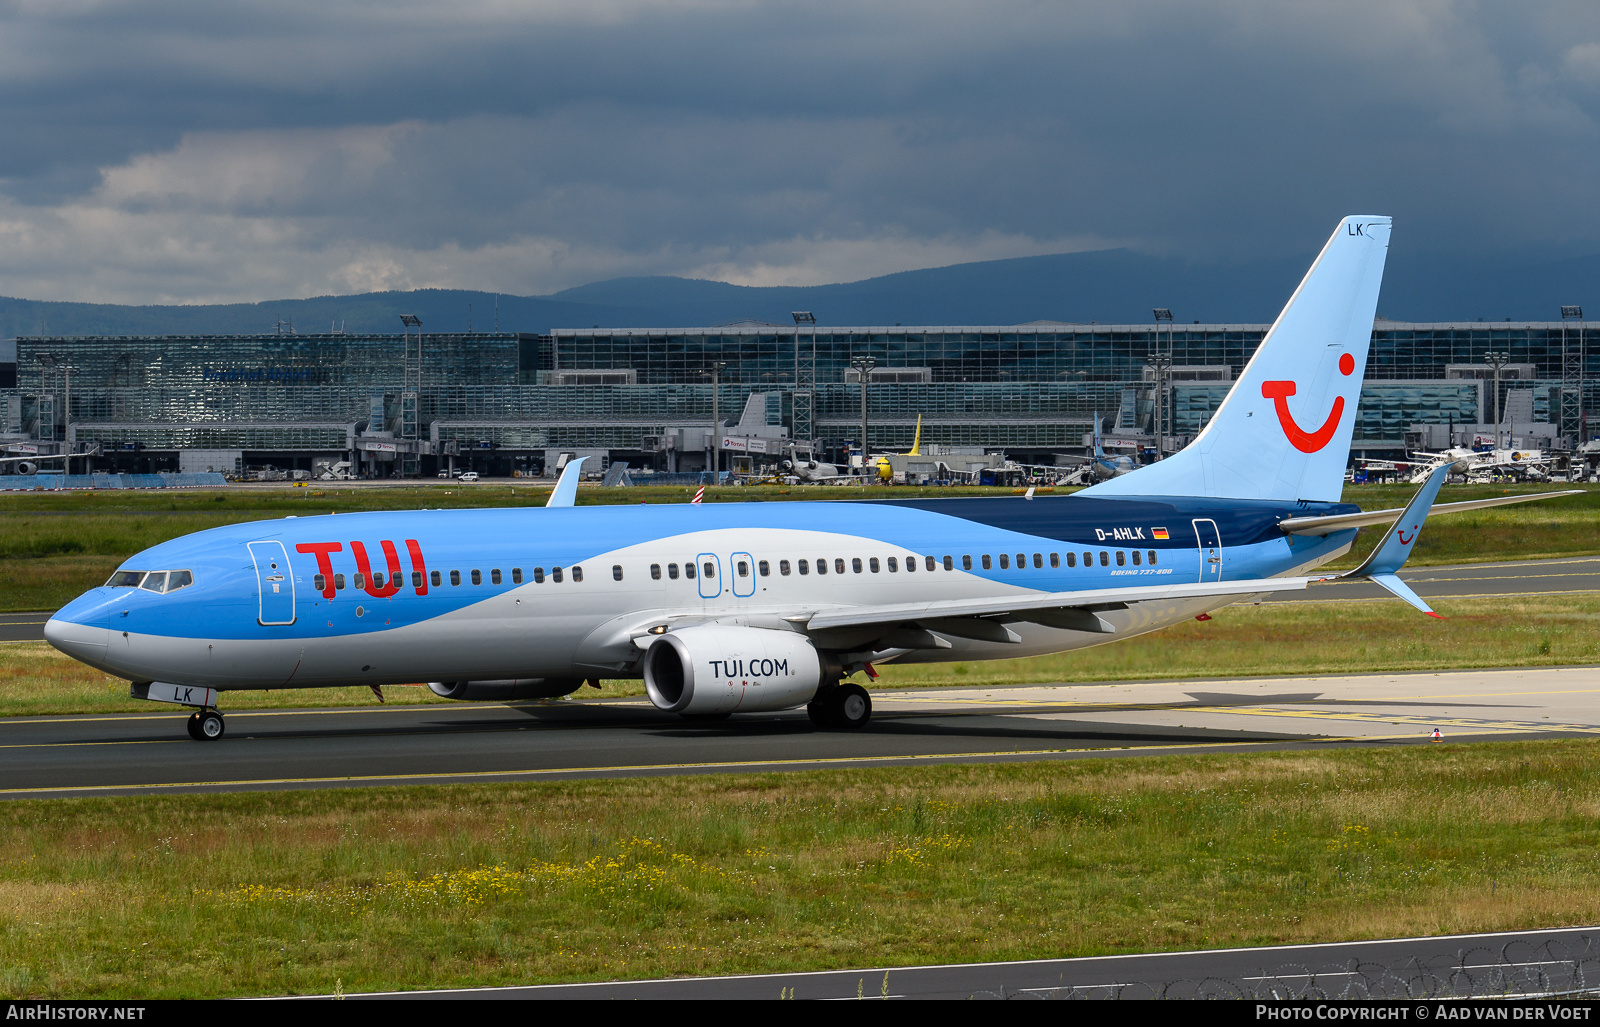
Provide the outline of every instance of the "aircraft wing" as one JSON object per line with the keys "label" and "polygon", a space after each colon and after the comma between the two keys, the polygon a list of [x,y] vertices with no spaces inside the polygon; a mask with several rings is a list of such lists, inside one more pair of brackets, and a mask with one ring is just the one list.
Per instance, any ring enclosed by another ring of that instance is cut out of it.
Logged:
{"label": "aircraft wing", "polygon": [[[1391,523],[1404,512],[1404,508],[1389,509],[1351,514],[1289,518],[1279,522],[1279,527],[1285,534],[1300,535],[1322,535],[1344,529]],[[1433,505],[1431,515],[1466,512],[1473,510],[1579,494],[1584,490],[1568,490],[1564,491],[1517,496],[1506,496]]]}
{"label": "aircraft wing", "polygon": [[[1322,577],[1287,577],[1212,583],[1169,584],[954,600],[941,600],[836,609],[786,618],[809,632],[888,625],[921,623],[930,629],[968,637],[987,637],[967,635],[956,621],[973,621],[967,627],[985,627],[977,622],[982,618],[1007,617],[1081,629],[1093,631],[1111,630],[1092,615],[1095,609],[1114,609],[1138,602],[1222,596],[1238,596],[1303,589]],[[990,628],[1003,630],[1003,625],[991,622]]]}

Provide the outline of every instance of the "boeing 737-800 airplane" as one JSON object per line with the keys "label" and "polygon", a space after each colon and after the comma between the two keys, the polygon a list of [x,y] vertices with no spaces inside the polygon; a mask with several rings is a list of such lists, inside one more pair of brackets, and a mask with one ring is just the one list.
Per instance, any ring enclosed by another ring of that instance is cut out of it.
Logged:
{"label": "boeing 737-800 airplane", "polygon": [[[79,660],[131,681],[134,696],[193,706],[188,729],[198,739],[221,737],[220,695],[229,691],[429,682],[437,694],[467,701],[558,697],[592,679],[642,677],[655,706],[691,717],[806,707],[819,727],[860,727],[871,716],[868,692],[841,679],[885,661],[977,660],[1058,652],[1153,631],[1253,595],[1307,587],[1310,571],[1347,551],[1360,526],[1394,522],[1385,541],[1354,575],[1372,578],[1425,612],[1428,608],[1393,574],[1405,560],[1448,467],[1439,469],[1404,511],[1364,512],[1339,500],[1390,230],[1386,217],[1348,217],[1341,222],[1215,415],[1192,445],[1167,460],[1115,477],[1069,497],[608,507],[575,507],[576,469],[569,466],[546,509],[389,512],[290,518],[214,528],[152,547],[57,613],[45,627],[49,642]],[[1460,510],[1529,497],[1449,505]]]}

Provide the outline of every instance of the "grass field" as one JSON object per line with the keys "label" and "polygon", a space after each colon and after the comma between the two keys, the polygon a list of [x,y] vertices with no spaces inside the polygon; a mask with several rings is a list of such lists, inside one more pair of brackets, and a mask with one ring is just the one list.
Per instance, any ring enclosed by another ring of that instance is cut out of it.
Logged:
{"label": "grass field", "polygon": [[[1226,677],[1257,675],[1358,673],[1512,666],[1554,666],[1600,663],[1600,594],[1442,601],[1438,605],[1446,620],[1428,619],[1396,601],[1244,605],[1218,610],[1208,622],[1189,622],[1154,634],[1070,653],[1020,660],[882,667],[875,688],[976,687],[995,684]],[[0,644],[0,716],[158,710],[152,703],[128,698],[127,683],[96,671],[41,643]],[[365,688],[228,693],[221,702],[225,709],[371,705],[378,700]],[[644,694],[640,681],[606,681],[600,692],[582,688],[580,698]],[[444,702],[422,687],[389,687],[385,699],[401,703]]]}
{"label": "grass field", "polygon": [[[161,541],[218,525],[297,514],[369,510],[543,505],[549,486],[449,485],[386,488],[243,488],[172,493],[100,492],[0,494],[0,611],[53,610],[105,579],[126,558]],[[1427,525],[1411,558],[1410,566],[1600,553],[1600,487],[1584,486],[1585,494],[1547,502],[1438,518]],[[707,490],[707,502],[860,499],[862,488],[728,487]],[[580,505],[686,502],[694,490],[673,487],[585,488],[580,491]],[[1410,486],[1351,486],[1344,499],[1370,510],[1404,506],[1414,491]],[[1012,495],[1010,489],[871,489],[871,495],[895,498]],[[1441,494],[1440,502],[1570,487],[1552,486],[1451,486]],[[1354,566],[1378,540],[1378,531],[1364,530],[1351,554],[1331,567]],[[1061,496],[1042,496],[1038,502],[1060,501]]]}
{"label": "grass field", "polygon": [[1051,957],[1594,924],[1600,903],[1600,740],[1298,752],[471,786],[0,803],[0,989],[14,997],[173,997],[330,992]]}

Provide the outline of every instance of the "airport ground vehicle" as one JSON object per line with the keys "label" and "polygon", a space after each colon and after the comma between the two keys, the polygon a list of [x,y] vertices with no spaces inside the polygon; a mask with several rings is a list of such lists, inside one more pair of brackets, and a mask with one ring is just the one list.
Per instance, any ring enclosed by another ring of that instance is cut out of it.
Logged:
{"label": "airport ground vehicle", "polygon": [[[871,715],[867,692],[842,680],[884,661],[976,660],[1056,652],[1153,631],[1253,595],[1307,587],[1319,566],[1347,551],[1360,526],[1388,524],[1386,539],[1357,571],[1428,613],[1427,605],[1397,578],[1449,467],[1436,470],[1405,511],[1362,511],[1339,500],[1389,235],[1388,217],[1349,217],[1340,224],[1207,427],[1186,450],[1067,497],[602,507],[573,506],[582,460],[568,463],[547,508],[366,513],[230,525],[163,543],[128,560],[112,582],[73,601],[47,622],[45,636],[63,652],[132,682],[133,694],[216,711],[218,694],[232,689],[303,688],[433,681],[439,694],[495,700],[563,696],[590,679],[641,676],[656,707],[693,717],[805,707],[819,727],[860,728]],[[1449,506],[1462,509],[1528,500],[1518,495]]]}

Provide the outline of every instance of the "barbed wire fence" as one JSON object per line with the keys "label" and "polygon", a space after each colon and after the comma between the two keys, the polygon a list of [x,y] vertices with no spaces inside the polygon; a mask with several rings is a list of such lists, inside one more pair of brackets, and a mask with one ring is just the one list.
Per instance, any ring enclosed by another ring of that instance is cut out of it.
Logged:
{"label": "barbed wire fence", "polygon": [[1209,977],[1166,981],[1118,981],[1047,988],[1004,988],[974,993],[972,998],[1062,1000],[1183,999],[1318,1000],[1509,998],[1600,998],[1600,936],[1581,935],[1575,939],[1517,939],[1500,946],[1481,946],[1459,949],[1454,957],[1412,958],[1394,965],[1353,959],[1342,965],[1281,964],[1245,977]]}

